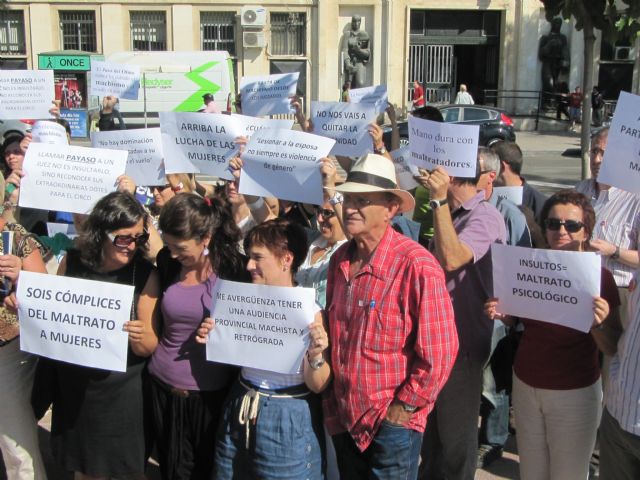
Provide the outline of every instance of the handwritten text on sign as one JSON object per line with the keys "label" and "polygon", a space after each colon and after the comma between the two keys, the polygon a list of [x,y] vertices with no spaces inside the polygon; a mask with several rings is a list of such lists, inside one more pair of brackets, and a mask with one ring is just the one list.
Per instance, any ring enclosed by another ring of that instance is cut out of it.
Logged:
{"label": "handwritten text on sign", "polygon": [[51,117],[49,110],[55,97],[54,92],[54,86],[53,71],[49,70],[30,71],[26,70],[0,70],[0,119],[6,120],[11,119],[30,119],[47,118]]}
{"label": "handwritten text on sign", "polygon": [[122,372],[126,370],[128,343],[128,335],[123,330],[123,324],[130,319],[134,287],[125,285],[65,277],[63,282],[58,276],[23,271],[20,275],[17,292],[19,308],[21,350],[31,353],[83,366]]}
{"label": "handwritten text on sign", "polygon": [[633,193],[640,194],[640,96],[621,91],[609,132],[602,165],[598,174],[598,182],[617,187]]}
{"label": "handwritten text on sign", "polygon": [[135,65],[124,65],[116,63],[104,61],[97,61],[91,60],[90,95],[101,96],[108,96],[110,95],[124,99],[137,100],[140,84],[140,67]]}
{"label": "handwritten text on sign", "polygon": [[66,130],[62,125],[52,121],[44,120],[35,122],[32,129],[32,140],[36,143],[43,143],[59,145],[68,145],[69,143]]}
{"label": "handwritten text on sign", "polygon": [[217,279],[212,295],[211,315],[216,325],[209,335],[206,351],[207,360],[261,369],[280,373],[295,374],[301,370],[302,362],[309,343],[308,325],[313,322],[315,313],[315,289],[307,288],[278,287],[240,283]]}
{"label": "handwritten text on sign", "polygon": [[499,298],[498,309],[501,313],[538,320],[565,326],[588,333],[593,321],[593,297],[600,295],[601,259],[596,253],[535,249],[494,244],[490,247],[492,253],[494,296]]}
{"label": "handwritten text on sign", "polygon": [[363,155],[373,150],[372,138],[368,132],[369,124],[374,120],[376,115],[374,106],[363,103],[325,102],[312,102],[311,109],[311,118],[315,134],[334,139],[336,143],[331,152],[334,155],[340,155],[356,157]]}
{"label": "handwritten text on sign", "polygon": [[416,166],[428,170],[432,170],[439,166],[443,167],[450,176],[475,178],[476,169],[479,127],[475,125],[466,125],[450,124],[422,119],[409,115],[409,144],[411,152],[410,162]]}
{"label": "handwritten text on sign", "polygon": [[21,188],[19,200],[19,206],[48,210],[65,211],[75,213],[87,213],[100,198],[114,190],[117,177],[125,173],[127,151],[108,150],[83,147],[31,143],[26,153],[23,170],[25,174],[21,181]]}
{"label": "handwritten text on sign", "polygon": [[322,180],[320,169],[320,159],[328,154],[334,144],[333,140],[302,132],[290,130],[262,130],[253,134],[242,155],[244,163],[239,188],[240,193],[261,196],[270,196],[287,200],[313,204],[321,204],[323,199]]}
{"label": "handwritten text on sign", "polygon": [[242,106],[242,110],[243,114],[251,116],[259,116],[277,114],[285,114],[291,112],[290,97],[295,96],[299,73],[278,74],[263,76],[245,77],[241,79],[240,86]]}

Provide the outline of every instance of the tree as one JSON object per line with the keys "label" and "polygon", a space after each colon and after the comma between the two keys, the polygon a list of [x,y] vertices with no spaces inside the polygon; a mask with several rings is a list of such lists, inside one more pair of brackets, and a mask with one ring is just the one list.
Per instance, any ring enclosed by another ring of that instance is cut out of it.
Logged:
{"label": "tree", "polygon": [[589,146],[590,142],[591,108],[590,96],[593,86],[594,49],[595,43],[595,29],[601,30],[604,37],[614,42],[619,35],[640,36],[640,0],[585,0],[541,0],[544,5],[546,17],[549,21],[560,14],[566,21],[574,17],[576,30],[583,30],[584,44],[584,59],[582,91],[584,95],[582,107],[582,131],[581,135],[582,167],[582,179],[588,178],[590,172],[589,163]]}

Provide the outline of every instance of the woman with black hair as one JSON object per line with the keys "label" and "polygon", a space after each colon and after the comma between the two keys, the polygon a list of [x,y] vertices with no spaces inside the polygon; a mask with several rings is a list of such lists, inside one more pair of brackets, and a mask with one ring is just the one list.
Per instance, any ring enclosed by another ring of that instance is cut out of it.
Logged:
{"label": "woman with black hair", "polygon": [[54,367],[56,385],[54,389],[51,439],[53,455],[66,470],[75,471],[75,480],[116,478],[121,479],[144,479],[146,455],[143,415],[142,374],[148,357],[157,347],[156,306],[159,289],[157,275],[152,265],[144,259],[149,237],[147,227],[149,220],[145,211],[133,196],[127,193],[113,192],[99,200],[88,217],[75,246],[61,262],[58,275],[134,286],[134,300],[130,320],[123,325],[129,336],[129,347],[126,371],[121,373],[80,366],[56,361]]}
{"label": "woman with black hair", "polygon": [[166,246],[158,255],[157,261],[161,282],[162,336],[149,364],[151,408],[159,462],[163,479],[210,479],[213,464],[215,443],[215,434],[222,405],[235,372],[234,367],[206,361],[205,346],[195,342],[195,334],[202,321],[210,315],[212,288],[218,278],[239,281],[248,281],[244,258],[239,249],[240,231],[234,222],[229,206],[224,206],[217,200],[208,200],[194,194],[185,193],[171,198],[162,209],[159,224]]}

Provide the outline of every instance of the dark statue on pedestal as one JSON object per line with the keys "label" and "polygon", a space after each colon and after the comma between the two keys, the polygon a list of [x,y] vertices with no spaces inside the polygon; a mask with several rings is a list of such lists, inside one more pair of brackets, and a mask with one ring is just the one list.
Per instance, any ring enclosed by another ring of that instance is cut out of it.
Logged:
{"label": "dark statue on pedestal", "polygon": [[344,65],[344,82],[350,82],[351,88],[358,88],[366,86],[366,66],[369,61],[371,53],[370,46],[370,38],[366,31],[361,30],[361,17],[358,15],[353,15],[351,22],[351,28],[343,45]]}

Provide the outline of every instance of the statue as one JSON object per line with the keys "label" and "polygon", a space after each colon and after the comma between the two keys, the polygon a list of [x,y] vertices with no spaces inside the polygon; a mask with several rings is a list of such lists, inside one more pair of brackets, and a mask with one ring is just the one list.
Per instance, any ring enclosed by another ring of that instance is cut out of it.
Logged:
{"label": "statue", "polygon": [[365,86],[366,72],[366,66],[369,61],[371,53],[370,48],[370,38],[366,31],[361,30],[361,17],[358,15],[353,15],[351,22],[351,27],[342,50],[344,55],[344,82],[350,82],[351,88],[359,88]]}
{"label": "statue", "polygon": [[562,70],[566,70],[569,65],[569,52],[566,36],[560,32],[562,21],[560,18],[554,18],[551,22],[551,29],[549,33],[541,37],[539,44],[539,50],[538,54],[542,64],[541,78],[542,82],[541,88],[543,92],[554,93],[558,91],[558,78]]}

